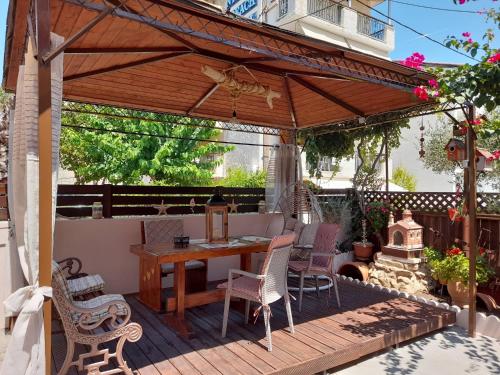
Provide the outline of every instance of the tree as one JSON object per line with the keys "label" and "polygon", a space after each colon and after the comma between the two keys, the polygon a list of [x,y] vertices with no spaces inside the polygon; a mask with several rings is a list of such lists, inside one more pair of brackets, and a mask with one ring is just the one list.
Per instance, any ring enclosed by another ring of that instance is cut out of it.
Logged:
{"label": "tree", "polygon": [[4,92],[2,88],[0,88],[0,178],[5,178],[7,175],[7,169],[8,139],[9,116],[9,112],[13,105],[13,96]]}
{"label": "tree", "polygon": [[[424,147],[425,151],[424,166],[436,173],[444,174],[452,177],[454,181],[461,181],[463,174],[456,162],[449,161],[444,150],[445,146],[453,135],[451,126],[436,126],[428,130],[425,135],[427,140]],[[477,183],[482,186],[488,184],[496,191],[500,190],[500,164],[498,161],[493,164],[493,171],[478,174]],[[477,131],[477,147],[489,150],[500,150],[500,137],[490,137],[486,132]],[[496,112],[489,115],[489,119],[485,122],[485,126],[489,128],[498,128],[500,125],[500,114]]]}
{"label": "tree", "polygon": [[416,178],[403,167],[397,167],[393,172],[391,182],[392,182],[402,187],[408,191],[412,192],[416,190],[416,182],[417,184]]}
{"label": "tree", "polygon": [[216,184],[227,187],[234,187],[257,188],[264,188],[265,186],[267,172],[263,170],[259,170],[254,172],[250,172],[241,167],[229,169],[226,177]]}
{"label": "tree", "polygon": [[[222,161],[220,155],[231,150],[232,147],[199,140],[213,140],[221,133],[215,126],[215,122],[204,121],[205,127],[195,127],[202,121],[183,117],[84,104],[79,105],[71,104],[71,111],[64,111],[62,120],[63,126],[61,137],[61,167],[74,172],[78,184],[88,183],[139,184],[148,179],[154,184],[169,185],[204,185],[211,184],[213,171]],[[88,113],[105,113],[109,116]]]}

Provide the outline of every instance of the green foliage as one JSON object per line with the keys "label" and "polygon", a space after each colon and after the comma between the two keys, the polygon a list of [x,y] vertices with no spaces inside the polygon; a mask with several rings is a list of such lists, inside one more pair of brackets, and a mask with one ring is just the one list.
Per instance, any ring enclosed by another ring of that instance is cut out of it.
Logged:
{"label": "green foliage", "polygon": [[[87,130],[79,128],[63,127],[61,138],[61,163],[63,168],[73,171],[78,184],[91,183],[138,184],[149,177],[152,184],[187,186],[198,185],[207,185],[211,183],[214,168],[221,163],[220,155],[233,148],[209,142],[202,142],[194,139],[215,139],[220,133],[213,123],[206,127],[193,127],[200,121],[195,119],[109,107],[100,107],[98,111],[121,117],[106,117],[77,112],[63,112],[62,124],[89,127],[98,130]],[[97,106],[81,104],[78,109],[84,112],[97,112]],[[129,133],[146,133],[147,135],[124,134],[111,132],[112,130]],[[147,120],[138,120],[133,117],[147,118]]]}
{"label": "green foliage", "polygon": [[[448,175],[455,180],[463,176],[462,172],[455,176],[455,170],[459,165],[455,162],[448,160],[446,152],[444,148],[448,142],[453,136],[451,126],[436,126],[427,130],[425,134],[425,145],[424,143],[425,156],[423,161],[426,168],[431,170],[436,173]],[[497,111],[487,115],[489,119],[486,123],[477,128],[477,147],[492,151],[500,149],[500,137],[490,135],[490,129],[500,129],[500,113]],[[493,162],[493,170],[486,173],[480,173],[477,178],[478,185],[490,184],[494,191],[500,190],[500,161]]]}
{"label": "green foliage", "polygon": [[[447,251],[446,255],[444,255],[438,250],[431,248],[425,248],[424,253],[428,260],[432,275],[435,279],[443,281],[460,281],[465,284],[467,284],[469,279],[469,259],[459,248],[453,248]],[[479,283],[484,283],[488,282],[494,273],[484,255],[478,255],[476,258],[476,281]]]}
{"label": "green foliage", "polygon": [[[488,29],[484,34],[481,41],[473,41],[469,34],[465,34],[459,37],[453,35],[448,37],[445,44],[449,47],[465,53],[479,61],[472,65],[467,63],[459,66],[453,69],[441,69],[443,68],[430,69],[431,72],[436,75],[439,86],[440,101],[458,104],[470,103],[477,107],[485,107],[487,111],[492,111],[500,104],[500,79],[499,50],[493,46],[495,36],[492,29]],[[497,28],[500,26],[500,15],[497,10],[491,9],[485,12],[487,19],[493,21]],[[500,131],[497,130],[493,135],[500,136]]]}
{"label": "green foliage", "polygon": [[379,233],[382,229],[386,227],[388,222],[390,211],[389,206],[385,202],[379,201],[370,202],[366,205],[365,216],[374,232]]}
{"label": "green foliage", "polygon": [[402,187],[408,191],[412,192],[416,190],[416,178],[405,169],[406,168],[401,167],[397,167],[393,172],[393,177],[391,181],[392,182]]}
{"label": "green foliage", "polygon": [[217,181],[217,185],[228,187],[238,187],[257,188],[261,188],[265,187],[266,177],[267,173],[263,170],[259,170],[255,172],[250,172],[240,167],[229,169],[225,178],[218,182]]}
{"label": "green foliage", "polygon": [[306,159],[307,163],[310,167],[309,174],[317,178],[321,178],[320,160],[324,157],[330,157],[334,159],[333,174],[338,172],[340,163],[342,159],[350,159],[355,156],[358,149],[366,162],[362,168],[362,173],[369,175],[375,174],[368,163],[375,158],[376,152],[384,137],[386,129],[388,133],[388,139],[389,151],[394,148],[398,147],[400,143],[399,138],[401,133],[401,129],[408,127],[408,120],[401,120],[385,126],[368,126],[350,131],[335,132],[324,134],[318,134],[313,130],[305,130],[300,132],[299,139],[303,141],[306,154]]}

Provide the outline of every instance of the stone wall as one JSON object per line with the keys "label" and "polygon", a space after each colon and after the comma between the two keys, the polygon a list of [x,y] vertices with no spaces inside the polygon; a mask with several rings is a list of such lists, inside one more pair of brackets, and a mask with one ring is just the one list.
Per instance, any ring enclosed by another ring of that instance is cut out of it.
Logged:
{"label": "stone wall", "polygon": [[433,282],[427,264],[421,261],[411,263],[404,260],[399,260],[395,258],[376,253],[374,257],[374,262],[370,263],[369,268],[369,278],[368,282],[388,288],[393,288],[404,292],[413,293],[426,292],[431,287]]}

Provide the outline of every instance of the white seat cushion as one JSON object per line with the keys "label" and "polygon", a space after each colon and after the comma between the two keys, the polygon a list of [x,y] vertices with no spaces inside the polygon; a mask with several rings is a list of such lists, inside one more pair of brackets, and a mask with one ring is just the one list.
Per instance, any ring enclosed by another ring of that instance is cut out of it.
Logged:
{"label": "white seat cushion", "polygon": [[[101,306],[106,303],[112,301],[120,301],[126,303],[124,297],[118,294],[110,294],[104,295],[88,300],[80,301],[74,301],[73,304],[78,307],[83,308],[92,309]],[[95,312],[91,314],[91,318],[85,321],[86,325],[87,324],[95,323],[108,314],[107,309],[103,309]],[[79,321],[80,317],[82,314],[78,312],[72,313],[72,318],[75,324]],[[126,316],[127,312],[124,308],[120,307],[117,312],[117,315],[122,316]]]}
{"label": "white seat cushion", "polygon": [[[198,269],[201,268],[205,267],[205,263],[201,261],[196,260],[192,260],[185,263],[185,266],[186,270]],[[173,273],[174,271],[174,264],[172,263],[166,263],[168,264],[163,264],[161,265],[161,269],[162,273]]]}
{"label": "white seat cushion", "polygon": [[73,297],[78,297],[90,293],[103,290],[105,285],[104,281],[100,275],[95,274],[67,280],[69,290]]}

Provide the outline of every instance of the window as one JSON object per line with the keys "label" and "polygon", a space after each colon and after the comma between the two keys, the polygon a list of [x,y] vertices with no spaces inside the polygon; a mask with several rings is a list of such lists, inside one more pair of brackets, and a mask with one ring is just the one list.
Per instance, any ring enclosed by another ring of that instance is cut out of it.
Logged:
{"label": "window", "polygon": [[281,17],[285,16],[288,12],[288,0],[279,0],[278,7],[279,17]]}

